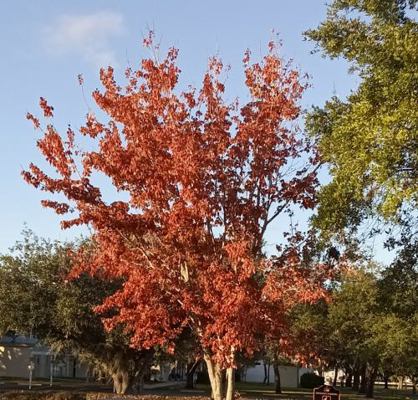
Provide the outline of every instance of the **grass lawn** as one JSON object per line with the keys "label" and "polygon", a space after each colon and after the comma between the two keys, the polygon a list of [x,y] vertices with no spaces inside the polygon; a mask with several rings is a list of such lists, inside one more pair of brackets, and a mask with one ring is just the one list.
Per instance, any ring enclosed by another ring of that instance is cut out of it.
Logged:
{"label": "grass lawn", "polygon": [[[313,392],[311,389],[295,388],[282,388],[282,394],[275,394],[273,384],[267,385],[259,383],[253,383],[237,382],[236,386],[237,390],[242,397],[259,398],[295,399],[307,399],[311,400]],[[418,399],[418,396],[413,396],[411,390],[407,391],[402,391],[395,389],[384,389],[376,386],[374,398],[378,400],[390,400],[413,399]],[[348,388],[339,388],[341,395],[341,400],[364,400],[365,396],[352,391]],[[197,385],[197,389],[209,394],[210,390],[208,385]]]}

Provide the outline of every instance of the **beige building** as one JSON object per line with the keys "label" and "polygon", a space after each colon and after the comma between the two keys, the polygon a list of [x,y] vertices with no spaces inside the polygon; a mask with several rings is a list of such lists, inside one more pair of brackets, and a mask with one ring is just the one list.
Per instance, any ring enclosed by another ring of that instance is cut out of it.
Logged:
{"label": "beige building", "polygon": [[6,336],[0,338],[0,377],[28,378],[32,368],[32,378],[47,378],[54,377],[81,378],[86,377],[86,369],[81,365],[70,355],[62,355],[58,356],[53,354],[50,349],[40,344],[37,339],[23,336]]}

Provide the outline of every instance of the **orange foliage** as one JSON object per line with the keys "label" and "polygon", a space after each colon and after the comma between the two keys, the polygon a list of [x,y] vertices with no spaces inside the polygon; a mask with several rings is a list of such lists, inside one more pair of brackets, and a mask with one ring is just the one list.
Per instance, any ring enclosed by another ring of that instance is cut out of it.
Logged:
{"label": "orange foliage", "polygon": [[[198,338],[202,350],[223,366],[235,365],[234,353],[240,350],[250,355],[257,349],[259,336],[281,337],[286,309],[297,302],[314,300],[324,295],[322,286],[325,276],[320,267],[312,270],[300,266],[300,256],[296,250],[290,251],[277,262],[266,259],[262,253],[263,237],[269,224],[294,204],[307,209],[314,207],[317,182],[315,170],[317,161],[308,142],[302,139],[295,122],[300,112],[298,102],[305,88],[300,82],[299,74],[279,58],[272,43],[262,62],[250,64],[250,52],[245,52],[244,67],[250,101],[241,106],[224,102],[223,65],[218,58],[211,59],[200,90],[193,89],[180,93],[176,88],[180,72],[176,64],[177,49],[170,49],[164,60],[144,59],[137,70],[126,70],[127,83],[124,89],[116,83],[112,67],[100,71],[103,91],[94,90],[93,97],[101,111],[109,117],[108,122],[101,122],[90,112],[79,132],[97,143],[96,149],[80,152],[74,143],[74,133],[70,128],[64,136],[49,124],[37,146],[58,175],[52,177],[33,164],[23,174],[26,181],[42,190],[63,195],[68,202],[43,201],[43,205],[54,209],[59,214],[74,212],[75,216],[61,222],[64,228],[84,224],[89,225],[93,232],[94,247],[76,255],[75,275],[86,271],[124,279],[123,288],[105,301],[96,311],[118,310],[114,316],[105,320],[108,329],[122,323],[132,336],[132,346],[144,348],[159,345],[172,349],[174,340],[185,327],[191,328]],[[120,201],[106,202],[103,195],[104,186],[94,185],[94,177],[98,172],[107,176],[116,190],[122,194]],[[41,106],[46,117],[52,117],[52,108],[41,98]],[[39,120],[28,115],[39,129]]]}

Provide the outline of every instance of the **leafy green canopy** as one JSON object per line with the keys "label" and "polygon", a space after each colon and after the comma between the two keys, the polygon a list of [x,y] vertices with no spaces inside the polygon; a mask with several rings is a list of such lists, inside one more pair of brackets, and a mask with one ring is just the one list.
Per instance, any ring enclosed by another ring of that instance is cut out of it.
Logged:
{"label": "leafy green canopy", "polygon": [[[21,334],[33,334],[44,343],[52,347],[53,351],[59,353],[70,353],[95,370],[113,378],[116,392],[120,393],[125,392],[129,385],[136,385],[146,371],[153,359],[154,351],[133,349],[129,345],[130,337],[123,332],[123,326],[109,332],[105,330],[100,315],[94,312],[95,307],[101,304],[104,298],[112,294],[119,288],[121,283],[114,280],[102,279],[84,274],[73,280],[66,280],[71,267],[71,261],[68,252],[76,249],[78,245],[52,242],[38,238],[30,231],[24,231],[23,240],[18,242],[9,254],[0,255],[0,334],[15,332]],[[86,241],[82,246],[90,246]]]}
{"label": "leafy green canopy", "polygon": [[364,269],[353,269],[345,271],[342,275],[340,285],[335,287],[332,296],[332,301],[298,307],[293,310],[293,333],[308,352],[314,355],[314,360],[309,360],[310,364],[330,368],[342,368],[346,374],[360,374],[361,370],[367,367],[368,372],[380,373],[385,376],[406,376],[415,381],[418,377],[418,311],[416,291],[417,279],[416,258],[404,247],[402,256],[378,277],[372,272],[371,265]]}
{"label": "leafy green canopy", "polygon": [[73,246],[48,241],[37,237],[30,230],[23,233],[23,240],[18,242],[9,254],[0,256],[0,304],[2,311],[0,318],[0,331],[5,332],[9,330],[18,332],[22,334],[33,334],[50,344],[60,348],[65,344],[76,338],[78,342],[87,335],[91,336],[89,341],[98,343],[104,340],[105,334],[99,315],[93,313],[93,308],[100,303],[105,296],[115,291],[116,284],[84,275],[77,280],[67,281],[67,275],[71,268],[70,258],[68,252]]}
{"label": "leafy green canopy", "polygon": [[307,115],[306,128],[317,139],[324,161],[330,165],[331,182],[324,186],[320,194],[320,205],[315,222],[326,234],[347,227],[356,228],[366,216],[381,216],[387,221],[397,222],[417,206],[418,196],[418,25],[414,15],[418,2],[414,0],[334,0],[329,8],[326,20],[317,28],[306,32],[307,38],[316,42],[326,55],[332,58],[342,57],[350,62],[352,71],[356,71],[362,79],[359,87],[344,100],[334,97],[327,102],[323,108],[316,107]]}

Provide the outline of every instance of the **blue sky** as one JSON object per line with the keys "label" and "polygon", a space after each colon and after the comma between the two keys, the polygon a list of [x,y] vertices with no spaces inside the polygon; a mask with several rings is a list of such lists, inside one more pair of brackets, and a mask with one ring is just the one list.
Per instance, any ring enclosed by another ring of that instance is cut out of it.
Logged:
{"label": "blue sky", "polygon": [[[278,32],[283,43],[282,54],[285,58],[292,58],[299,69],[311,75],[311,86],[303,100],[304,107],[322,103],[334,93],[344,97],[356,84],[356,78],[347,73],[347,66],[343,60],[330,61],[317,54],[312,55],[313,44],[304,40],[302,32],[319,24],[327,14],[324,0],[261,0],[257,2],[246,0],[213,1],[166,0],[84,1],[8,0],[0,3],[0,49],[3,60],[0,64],[0,166],[2,177],[2,186],[0,192],[0,252],[6,251],[17,239],[25,223],[39,235],[52,238],[65,239],[78,235],[80,231],[60,231],[58,218],[52,211],[44,209],[39,204],[42,194],[22,181],[20,171],[32,161],[42,163],[35,147],[37,135],[25,117],[27,111],[38,113],[38,98],[43,95],[55,108],[55,126],[65,128],[69,122],[74,128],[80,125],[88,107],[77,82],[77,74],[83,73],[87,102],[91,105],[88,94],[98,86],[98,67],[111,63],[120,74],[128,64],[134,65],[140,58],[148,55],[141,42],[148,29],[154,29],[164,48],[173,45],[180,49],[179,61],[182,71],[182,82],[198,86],[209,56],[216,54],[233,67],[228,77],[228,92],[241,98],[245,97],[241,62],[245,49],[250,48],[255,59],[264,54],[267,42],[272,38],[272,30]],[[268,241],[275,241],[275,232],[271,232]]]}

